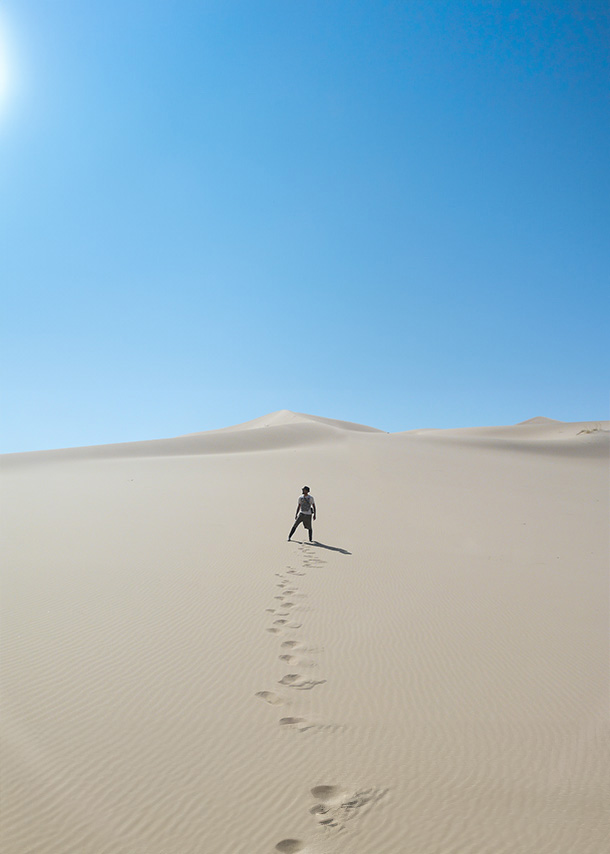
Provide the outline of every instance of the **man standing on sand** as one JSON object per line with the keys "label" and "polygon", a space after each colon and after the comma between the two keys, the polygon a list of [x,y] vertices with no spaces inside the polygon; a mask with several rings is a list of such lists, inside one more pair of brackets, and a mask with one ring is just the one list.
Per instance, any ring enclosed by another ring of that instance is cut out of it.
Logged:
{"label": "man standing on sand", "polygon": [[310,492],[308,485],[302,488],[302,494],[298,500],[295,517],[295,522],[288,536],[288,541],[290,541],[293,534],[300,523],[303,523],[304,527],[308,530],[310,543],[312,540],[312,519],[316,520],[316,507],[314,497],[308,493]]}

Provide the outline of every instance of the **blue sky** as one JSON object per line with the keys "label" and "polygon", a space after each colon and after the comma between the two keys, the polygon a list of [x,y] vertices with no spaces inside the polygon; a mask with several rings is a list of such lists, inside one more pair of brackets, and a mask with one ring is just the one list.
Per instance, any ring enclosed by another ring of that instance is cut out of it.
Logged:
{"label": "blue sky", "polygon": [[276,0],[180,0],[7,0],[0,15],[7,70],[7,90],[0,107],[0,273],[2,288],[2,452],[147,439],[222,427],[283,408],[368,424],[387,430],[514,423],[539,414],[563,420],[608,419],[608,323],[610,204],[610,18],[606,2],[511,2]]}

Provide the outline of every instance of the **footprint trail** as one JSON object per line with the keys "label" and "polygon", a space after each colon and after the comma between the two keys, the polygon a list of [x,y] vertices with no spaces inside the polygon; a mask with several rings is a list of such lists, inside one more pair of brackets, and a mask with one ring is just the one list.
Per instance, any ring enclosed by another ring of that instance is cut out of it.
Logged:
{"label": "footprint trail", "polygon": [[[303,624],[294,616],[308,613],[312,609],[300,603],[308,596],[299,590],[295,579],[305,577],[308,573],[287,565],[285,573],[275,572],[277,594],[273,597],[277,605],[264,609],[272,618],[271,625],[265,629],[269,633],[280,637],[278,660],[295,669],[277,680],[277,684],[287,691],[310,691],[326,684],[326,678],[313,678],[306,672],[318,667],[315,655],[323,652],[323,647],[313,648],[297,638],[280,639],[282,634],[301,629]],[[274,850],[283,854],[295,854],[321,850],[320,846],[330,834],[343,832],[350,823],[367,812],[388,792],[384,789],[343,787],[335,784],[320,784],[310,789],[310,796],[315,800],[308,810],[314,824],[311,842],[294,837],[285,837],[275,844]],[[331,735],[344,729],[342,725],[317,722],[298,714],[299,701],[295,700],[297,713],[279,717],[278,724],[282,731],[297,733],[325,733]],[[299,548],[303,570],[319,568],[327,562],[318,557],[314,548],[302,543]],[[273,708],[292,704],[286,697],[269,690],[257,691],[255,696]]]}

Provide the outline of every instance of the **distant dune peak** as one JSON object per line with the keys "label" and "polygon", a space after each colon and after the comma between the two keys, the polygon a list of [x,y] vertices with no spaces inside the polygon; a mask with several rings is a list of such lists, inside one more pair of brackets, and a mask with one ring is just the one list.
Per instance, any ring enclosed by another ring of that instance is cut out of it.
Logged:
{"label": "distant dune peak", "polygon": [[522,425],[551,424],[559,424],[564,422],[543,416],[537,416],[532,418],[518,423],[516,426]]}
{"label": "distant dune peak", "polygon": [[247,422],[224,428],[225,431],[232,431],[267,428],[310,423],[323,425],[337,429],[361,432],[384,432],[373,427],[352,422],[338,420],[281,409]]}
{"label": "distant dune peak", "polygon": [[178,438],[239,432],[269,428],[279,428],[286,427],[295,428],[299,426],[310,429],[314,426],[318,428],[324,427],[336,430],[375,433],[381,433],[386,432],[370,426],[352,422],[338,420],[296,412],[286,409],[281,409],[248,421],[213,430],[188,434],[184,434]]}

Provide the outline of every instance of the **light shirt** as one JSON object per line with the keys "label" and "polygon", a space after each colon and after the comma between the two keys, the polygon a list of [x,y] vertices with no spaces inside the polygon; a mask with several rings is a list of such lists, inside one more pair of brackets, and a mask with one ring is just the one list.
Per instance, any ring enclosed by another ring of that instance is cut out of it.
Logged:
{"label": "light shirt", "polygon": [[302,495],[298,498],[299,511],[306,515],[312,515],[312,509],[315,504],[314,497],[310,494],[306,495],[308,496]]}

